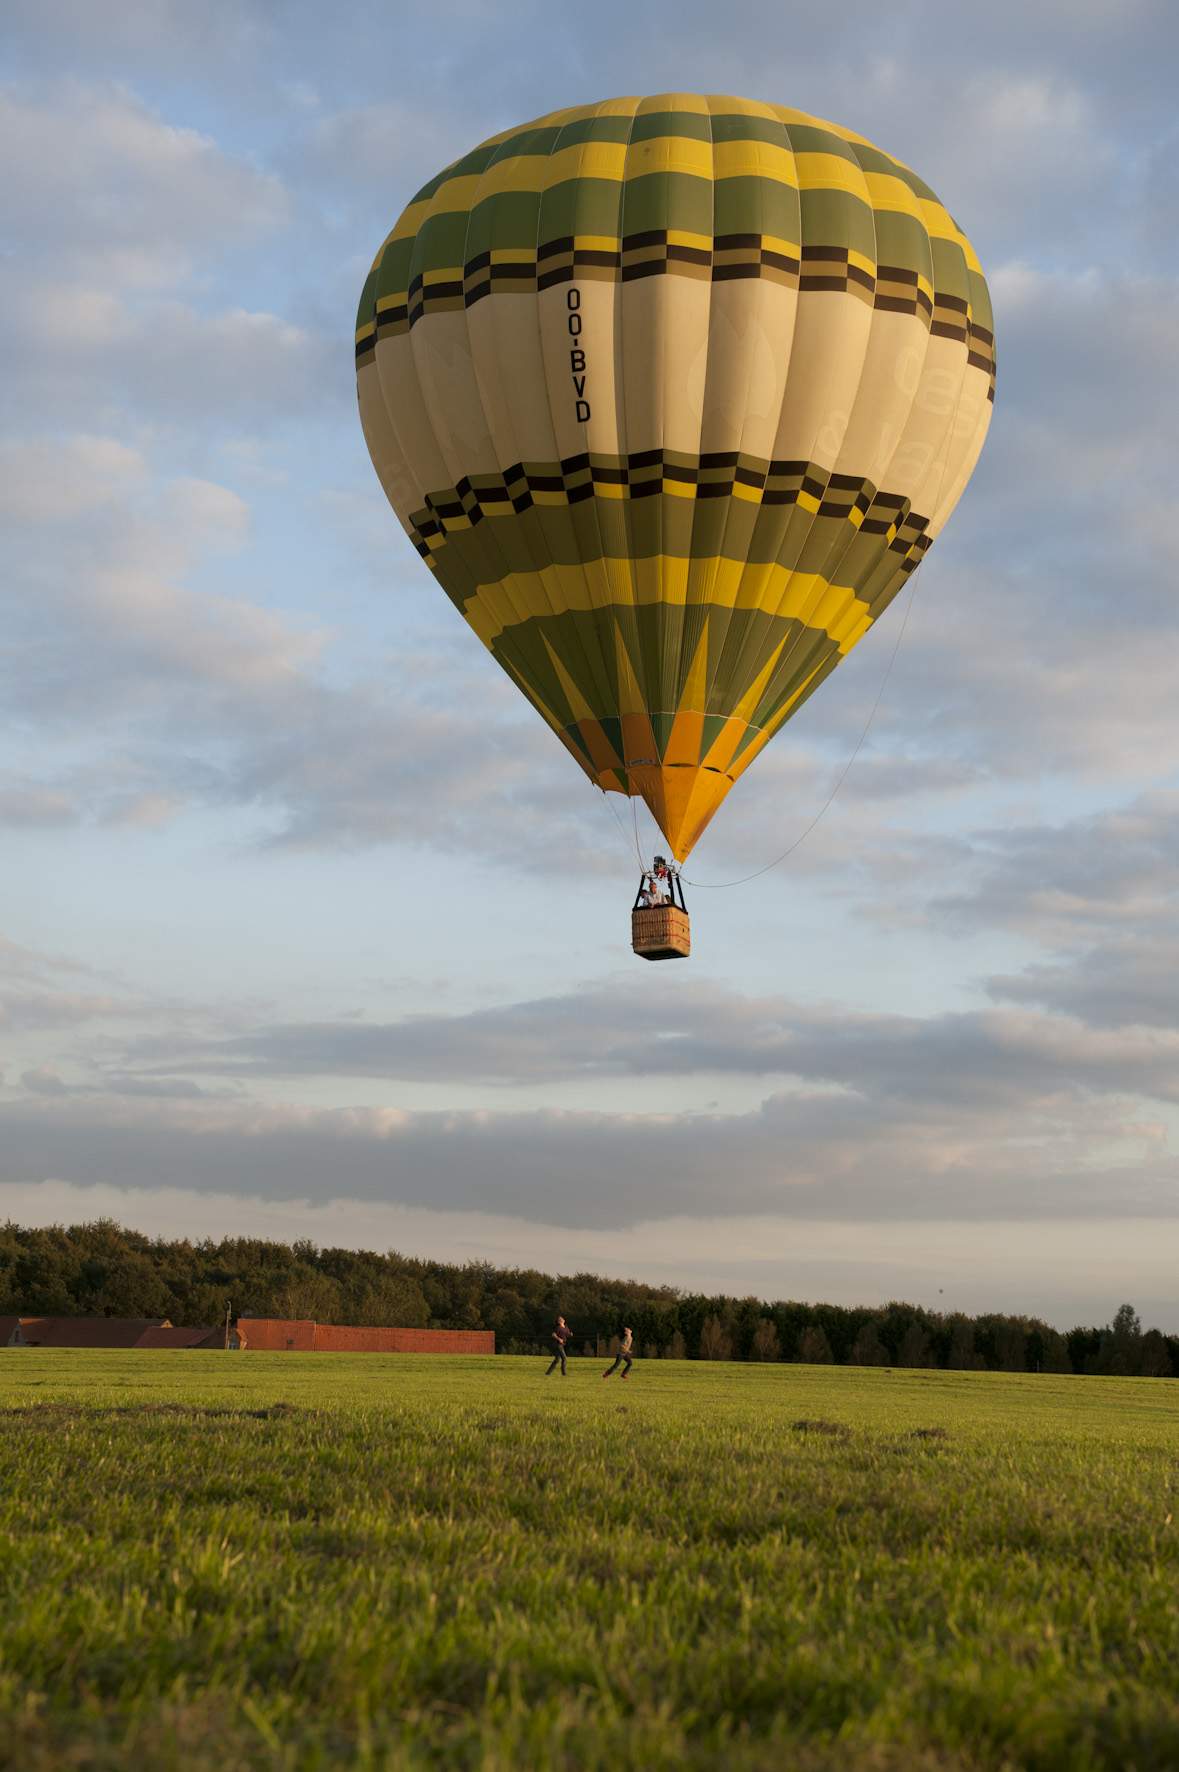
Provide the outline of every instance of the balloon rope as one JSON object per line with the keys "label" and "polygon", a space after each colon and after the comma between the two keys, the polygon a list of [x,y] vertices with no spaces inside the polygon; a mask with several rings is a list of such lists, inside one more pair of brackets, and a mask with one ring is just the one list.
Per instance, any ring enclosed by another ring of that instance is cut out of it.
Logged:
{"label": "balloon rope", "polygon": [[[613,803],[612,797],[608,791],[600,788],[603,797],[618,828],[623,845],[629,855],[632,846],[630,836],[625,827],[622,817]],[[642,867],[642,859],[640,853],[640,867]]]}
{"label": "balloon rope", "polygon": [[719,890],[741,885],[756,879],[779,865],[798,849],[820,822],[833,803],[866,741],[880,705],[901,645],[912,610],[918,571],[923,562],[919,562],[910,583],[908,600],[898,634],[865,725],[853,750],[824,803],[808,825],[781,855],[750,874],[728,882],[702,882],[684,878],[685,883],[694,889]]}
{"label": "balloon rope", "polygon": [[630,796],[634,844],[636,854],[641,871],[646,869],[646,864],[642,850],[639,836],[637,814],[637,796]]}

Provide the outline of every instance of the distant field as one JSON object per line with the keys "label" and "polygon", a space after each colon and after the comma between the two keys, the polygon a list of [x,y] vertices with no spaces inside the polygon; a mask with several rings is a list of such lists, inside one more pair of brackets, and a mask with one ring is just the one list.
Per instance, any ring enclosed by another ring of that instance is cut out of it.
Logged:
{"label": "distant field", "polygon": [[0,1769],[24,1772],[451,1767],[493,1772],[666,1772],[715,1767],[738,1772],[929,1772],[968,1767],[1130,1771],[1179,1767],[1179,1382],[641,1361],[625,1385],[579,1358],[563,1383],[535,1359],[11,1351],[0,1353]]}

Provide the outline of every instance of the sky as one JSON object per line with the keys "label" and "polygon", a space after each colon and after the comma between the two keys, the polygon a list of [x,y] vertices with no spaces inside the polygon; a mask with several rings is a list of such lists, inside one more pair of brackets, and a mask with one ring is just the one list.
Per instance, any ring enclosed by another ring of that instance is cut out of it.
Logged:
{"label": "sky", "polygon": [[[1035,1313],[1061,1326],[1105,1320],[1128,1298],[1150,1323],[1179,1332],[1178,544],[1172,485],[1179,449],[1179,130],[1173,96],[1179,17],[1170,0],[999,0],[987,6],[601,0],[592,8],[438,0],[426,9],[358,0],[343,14],[301,0],[0,0],[0,855],[0,1217],[45,1224],[110,1216],[155,1234],[264,1234],[775,1297]],[[421,182],[486,136],[556,108],[625,93],[734,92],[838,119],[921,171],[972,237],[994,293],[998,381],[994,424],[974,481],[915,583],[910,619],[886,681],[904,598],[738,783],[686,870],[705,886],[753,872],[788,848],[823,807],[885,685],[868,737],[830,809],[787,861],[742,888],[691,891],[692,960],[652,967],[629,954],[634,840],[465,627],[406,542],[371,471],[356,416],[351,343],[357,294],[377,246]]]}

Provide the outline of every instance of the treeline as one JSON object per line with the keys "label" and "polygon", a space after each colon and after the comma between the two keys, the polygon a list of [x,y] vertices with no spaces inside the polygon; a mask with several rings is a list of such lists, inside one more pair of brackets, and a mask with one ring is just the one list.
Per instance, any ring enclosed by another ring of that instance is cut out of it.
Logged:
{"label": "treeline", "polygon": [[153,1239],[106,1220],[67,1228],[25,1229],[9,1222],[0,1231],[0,1314],[166,1317],[178,1325],[216,1325],[231,1315],[310,1318],[327,1323],[494,1330],[501,1353],[545,1351],[555,1314],[564,1314],[573,1331],[572,1352],[599,1352],[628,1323],[642,1357],[767,1360],[908,1367],[1092,1373],[1168,1377],[1179,1374],[1179,1337],[1143,1328],[1132,1306],[1122,1305],[1111,1324],[1060,1332],[1036,1318],[935,1312],[897,1301],[876,1309],[699,1295],[585,1274],[559,1278],[530,1269],[500,1269],[484,1263],[451,1264],[402,1256],[235,1237],[198,1241]]}

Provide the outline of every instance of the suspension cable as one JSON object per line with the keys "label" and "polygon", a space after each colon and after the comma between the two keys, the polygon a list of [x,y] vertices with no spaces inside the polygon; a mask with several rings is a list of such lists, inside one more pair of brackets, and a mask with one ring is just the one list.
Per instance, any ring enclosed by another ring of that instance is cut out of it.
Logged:
{"label": "suspension cable", "polygon": [[634,847],[641,871],[645,871],[646,865],[639,836],[637,812],[637,796],[631,795],[630,800],[632,819]]}
{"label": "suspension cable", "polygon": [[[611,794],[605,788],[599,788],[603,798],[609,809],[619,831],[624,848],[629,855],[632,846],[630,834],[626,830],[622,817],[613,802]],[[640,869],[642,867],[642,861],[641,852],[639,852]]]}

